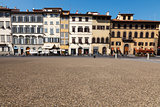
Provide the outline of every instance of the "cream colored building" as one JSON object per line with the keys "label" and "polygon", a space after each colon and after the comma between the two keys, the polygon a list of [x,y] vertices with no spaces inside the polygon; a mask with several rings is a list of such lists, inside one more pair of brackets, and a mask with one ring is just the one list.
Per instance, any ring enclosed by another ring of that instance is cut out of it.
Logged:
{"label": "cream colored building", "polygon": [[106,54],[109,55],[110,53],[109,41],[110,39],[110,31],[111,17],[108,12],[106,15],[100,15],[96,12],[88,12],[88,14],[92,14],[93,15],[92,18],[93,16],[92,25],[92,51],[91,49],[92,54],[104,54],[102,55]]}
{"label": "cream colored building", "polygon": [[117,17],[117,18],[112,20],[111,41],[110,43],[111,47],[111,54],[113,54],[116,52],[118,52],[120,54],[127,54],[125,55],[132,54],[130,55],[136,54],[136,50],[153,50],[156,55],[157,51],[157,48],[159,31],[159,27],[160,21],[139,20],[133,20],[133,15],[135,14],[123,14],[119,13]]}

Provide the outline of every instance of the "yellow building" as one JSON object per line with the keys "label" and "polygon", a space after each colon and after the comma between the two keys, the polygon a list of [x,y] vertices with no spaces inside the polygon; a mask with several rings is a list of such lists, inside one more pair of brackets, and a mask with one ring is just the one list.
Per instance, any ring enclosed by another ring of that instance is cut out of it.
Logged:
{"label": "yellow building", "polygon": [[111,44],[110,42],[111,48],[111,54],[113,54],[116,52],[120,53],[121,54],[127,54],[125,55],[131,54],[131,55],[135,54],[140,51],[138,50],[146,51],[144,50],[153,51],[156,55],[157,51],[158,37],[159,27],[160,21],[139,20],[133,20],[133,15],[135,14],[123,14],[119,13],[116,19],[113,19],[112,22],[111,40]]}
{"label": "yellow building", "polygon": [[102,55],[107,54],[107,56],[110,52],[109,41],[110,39],[109,34],[110,36],[110,31],[111,17],[108,12],[106,15],[99,15],[99,14],[95,12],[93,13],[92,11],[93,16],[92,25],[92,54],[104,54]]}
{"label": "yellow building", "polygon": [[61,18],[61,29],[60,44],[61,54],[64,55],[68,54],[69,44],[69,17],[70,11],[62,11]]}

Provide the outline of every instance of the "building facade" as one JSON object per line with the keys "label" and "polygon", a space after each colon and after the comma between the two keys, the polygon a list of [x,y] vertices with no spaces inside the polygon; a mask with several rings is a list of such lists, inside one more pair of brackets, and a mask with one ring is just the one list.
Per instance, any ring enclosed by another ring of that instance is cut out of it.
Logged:
{"label": "building facade", "polygon": [[11,15],[11,9],[9,9],[5,7],[0,7],[0,55],[11,54],[12,54],[13,50],[12,47],[12,43],[11,28],[11,17],[10,19]]}
{"label": "building facade", "polygon": [[12,44],[13,42],[14,55],[21,55],[25,53],[27,55],[40,53],[42,51],[43,43],[43,19],[42,12],[30,12],[28,11],[24,12],[16,11],[12,11],[11,15],[12,25],[12,37],[13,39]]}
{"label": "building facade", "polygon": [[110,53],[109,41],[110,39],[110,32],[111,28],[110,30],[111,20],[111,15],[110,17],[108,12],[106,15],[100,15],[96,12],[92,13],[94,12],[88,12],[88,14],[92,14],[93,15],[92,26],[92,54],[96,54],[107,55],[105,54],[109,55]]}
{"label": "building facade", "polygon": [[87,55],[91,54],[91,46],[92,30],[92,15],[86,14],[80,14],[76,13],[78,14],[70,14],[69,25],[69,54],[72,55]]}
{"label": "building facade", "polygon": [[155,55],[157,52],[157,48],[159,32],[159,27],[160,21],[139,20],[133,20],[133,14],[123,14],[119,13],[117,17],[117,18],[112,20],[112,24],[111,41],[110,43],[111,47],[111,54],[117,53],[126,55],[130,54],[133,55],[137,54],[138,49],[139,50],[154,51]]}
{"label": "building facade", "polygon": [[60,44],[61,54],[64,55],[68,55],[69,53],[68,49],[69,51],[69,17],[70,11],[62,11],[61,18],[61,29],[60,33],[61,31],[60,40]]}

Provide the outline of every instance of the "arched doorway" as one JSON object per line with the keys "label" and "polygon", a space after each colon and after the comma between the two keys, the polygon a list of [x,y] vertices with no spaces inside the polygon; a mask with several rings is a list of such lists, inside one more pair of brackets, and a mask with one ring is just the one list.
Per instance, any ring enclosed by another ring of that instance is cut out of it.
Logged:
{"label": "arched doorway", "polygon": [[18,54],[18,50],[17,46],[14,46],[14,55]]}
{"label": "arched doorway", "polygon": [[78,55],[82,55],[82,47],[79,47],[78,50]]}
{"label": "arched doorway", "polygon": [[30,48],[28,46],[26,49],[26,55],[30,55]]}
{"label": "arched doorway", "polygon": [[106,54],[106,47],[103,47],[102,50],[102,54]]}
{"label": "arched doorway", "polygon": [[130,45],[126,44],[124,46],[124,54],[127,55],[129,54],[129,46]]}

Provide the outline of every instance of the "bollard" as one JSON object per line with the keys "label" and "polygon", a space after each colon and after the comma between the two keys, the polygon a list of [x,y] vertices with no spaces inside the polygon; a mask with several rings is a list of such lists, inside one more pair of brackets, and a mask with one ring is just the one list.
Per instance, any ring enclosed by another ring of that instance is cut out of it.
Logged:
{"label": "bollard", "polygon": [[115,53],[115,59],[117,59],[117,53]]}
{"label": "bollard", "polygon": [[147,53],[147,60],[151,59],[150,58],[149,53]]}

